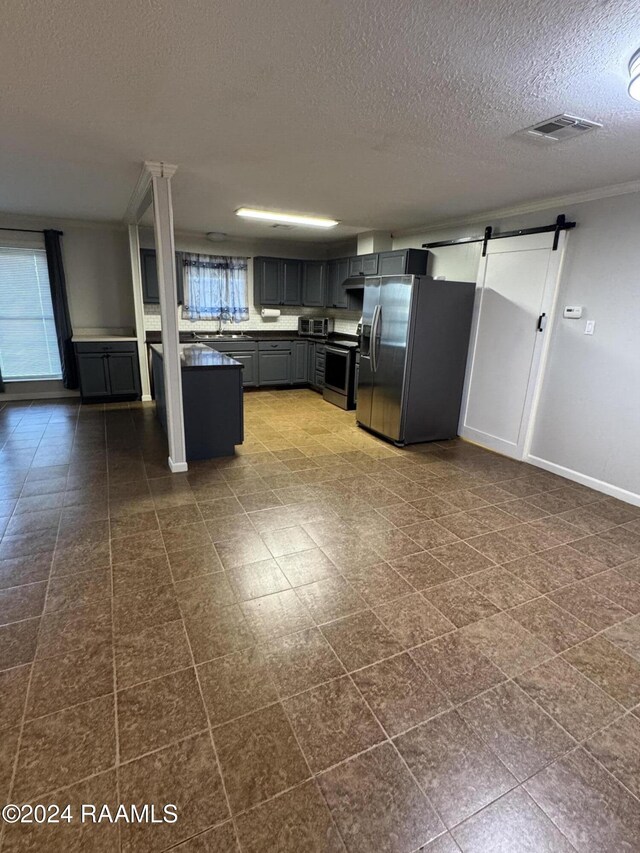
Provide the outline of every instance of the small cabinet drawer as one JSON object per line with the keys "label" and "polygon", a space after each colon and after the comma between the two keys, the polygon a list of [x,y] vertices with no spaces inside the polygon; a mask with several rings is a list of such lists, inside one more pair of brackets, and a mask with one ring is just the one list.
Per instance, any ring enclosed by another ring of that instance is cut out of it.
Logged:
{"label": "small cabinet drawer", "polygon": [[117,341],[109,342],[89,341],[83,342],[75,342],[75,348],[77,353],[108,353],[112,352],[127,353],[135,353],[137,350],[137,343],[134,341],[125,341],[121,342]]}
{"label": "small cabinet drawer", "polygon": [[267,341],[258,341],[258,347],[260,351],[287,350],[291,351],[293,342],[290,340],[267,340]]}
{"label": "small cabinet drawer", "polygon": [[316,356],[322,356],[324,359],[325,351],[325,345],[323,344],[316,343],[315,350]]}
{"label": "small cabinet drawer", "polygon": [[205,340],[203,341],[194,341],[197,343],[204,343],[215,350],[223,353],[238,352],[255,352],[257,348],[256,341],[219,341]]}

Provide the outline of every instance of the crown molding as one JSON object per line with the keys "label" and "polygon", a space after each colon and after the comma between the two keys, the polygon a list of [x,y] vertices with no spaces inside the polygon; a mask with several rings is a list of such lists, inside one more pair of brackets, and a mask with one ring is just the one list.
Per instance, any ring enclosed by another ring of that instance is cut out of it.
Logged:
{"label": "crown molding", "polygon": [[491,219],[499,219],[537,212],[564,206],[585,203],[601,199],[640,192],[640,179],[628,182],[597,188],[590,190],[528,202],[513,206],[489,210],[469,216],[454,218],[407,229],[398,230],[393,232],[393,238],[399,238],[422,234],[429,232],[483,223]]}

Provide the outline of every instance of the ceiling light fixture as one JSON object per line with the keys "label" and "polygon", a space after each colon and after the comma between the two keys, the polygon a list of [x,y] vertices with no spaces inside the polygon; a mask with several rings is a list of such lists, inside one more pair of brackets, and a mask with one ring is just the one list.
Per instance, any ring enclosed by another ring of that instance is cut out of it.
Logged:
{"label": "ceiling light fixture", "polygon": [[628,88],[629,95],[635,100],[640,101],[640,50],[638,50],[632,57],[629,63],[629,68],[630,82]]}
{"label": "ceiling light fixture", "polygon": [[291,224],[323,228],[329,228],[337,226],[340,222],[337,220],[313,216],[284,213],[273,211],[242,207],[236,210],[236,215],[246,218],[285,223]]}

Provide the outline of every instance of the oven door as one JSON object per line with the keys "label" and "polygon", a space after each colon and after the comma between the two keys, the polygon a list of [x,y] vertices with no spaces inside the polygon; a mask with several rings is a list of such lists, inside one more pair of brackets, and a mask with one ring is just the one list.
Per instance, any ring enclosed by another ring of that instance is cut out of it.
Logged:
{"label": "oven door", "polygon": [[350,369],[351,365],[352,351],[348,349],[326,345],[325,348],[325,387],[340,394],[347,396],[349,392]]}

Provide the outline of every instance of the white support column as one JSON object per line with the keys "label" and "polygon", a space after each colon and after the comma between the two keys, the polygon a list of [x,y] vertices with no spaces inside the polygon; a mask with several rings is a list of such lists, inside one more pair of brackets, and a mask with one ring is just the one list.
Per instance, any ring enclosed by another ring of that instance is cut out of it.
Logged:
{"label": "white support column", "polygon": [[131,268],[133,288],[136,334],[137,338],[142,395],[142,401],[151,401],[151,393],[148,356],[145,338],[144,317],[144,310],[140,254],[139,234],[137,224],[129,224],[128,228]]}
{"label": "white support column", "polygon": [[172,202],[170,181],[177,167],[164,163],[147,162],[144,167],[150,172],[153,192],[154,223],[157,267],[162,329],[163,362],[169,456],[168,463],[172,473],[187,471],[181,375],[177,305],[177,290]]}

